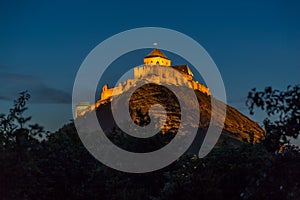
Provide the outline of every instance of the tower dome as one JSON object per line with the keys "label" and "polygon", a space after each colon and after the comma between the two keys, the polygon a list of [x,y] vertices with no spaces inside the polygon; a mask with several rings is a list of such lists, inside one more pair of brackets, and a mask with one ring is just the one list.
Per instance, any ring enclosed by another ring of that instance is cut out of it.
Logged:
{"label": "tower dome", "polygon": [[171,61],[163,52],[156,48],[145,57],[144,58],[144,65],[158,65],[171,66]]}

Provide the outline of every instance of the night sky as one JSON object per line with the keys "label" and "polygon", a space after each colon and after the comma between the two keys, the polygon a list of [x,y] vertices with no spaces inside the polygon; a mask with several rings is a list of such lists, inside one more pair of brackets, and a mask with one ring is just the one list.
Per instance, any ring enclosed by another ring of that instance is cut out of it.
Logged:
{"label": "night sky", "polygon": [[[41,124],[48,130],[56,130],[72,118],[71,98],[73,85],[76,74],[82,62],[89,52],[102,41],[115,34],[129,29],[141,27],[162,27],[177,30],[193,38],[203,46],[215,61],[222,75],[225,85],[229,104],[235,107],[243,113],[249,115],[244,104],[248,91],[254,87],[261,89],[267,86],[272,86],[279,89],[284,89],[289,85],[299,84],[300,64],[300,3],[289,1],[263,1],[256,0],[248,2],[232,1],[208,1],[204,2],[196,1],[137,1],[69,1],[65,2],[57,1],[22,1],[18,2],[10,1],[1,1],[0,8],[0,113],[6,113],[12,105],[12,101],[20,91],[27,90],[32,94],[28,114],[33,116],[33,121]],[[121,65],[115,65],[116,68],[134,65],[145,56],[138,51],[134,61],[129,59]],[[257,121],[261,120],[261,116],[257,115],[251,118]]]}

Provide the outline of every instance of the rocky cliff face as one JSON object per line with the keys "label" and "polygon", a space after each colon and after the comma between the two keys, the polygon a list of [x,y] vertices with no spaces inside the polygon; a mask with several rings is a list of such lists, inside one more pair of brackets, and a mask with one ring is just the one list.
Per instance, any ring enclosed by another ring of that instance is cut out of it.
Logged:
{"label": "rocky cliff face", "polygon": [[[170,134],[175,135],[181,122],[181,112],[178,99],[176,97],[172,92],[165,87],[153,84],[147,84],[134,91],[130,98],[129,98],[122,94],[114,98],[114,101],[116,101],[115,105],[117,105],[116,110],[120,109],[124,106],[123,102],[129,101],[129,109],[132,120],[137,124],[141,126],[146,126],[150,121],[149,110],[151,106],[159,104],[164,107],[166,112],[159,110],[152,109],[152,112],[155,117],[159,117],[167,114],[165,123],[159,134],[163,136],[166,132],[169,138]],[[227,106],[227,112],[225,122],[220,140],[226,138],[234,144],[238,144],[239,141],[252,140],[248,137],[253,134],[253,140],[256,141],[260,138],[264,137],[264,130],[257,124],[239,112],[234,107]],[[198,91],[195,91],[199,104],[190,106],[188,112],[190,118],[193,118],[195,113],[200,111],[200,119],[198,124],[193,124],[193,126],[197,126],[199,127],[197,135],[194,142],[194,148],[193,152],[200,148],[211,118],[211,97]],[[113,134],[122,132],[117,126],[112,115],[111,108],[111,102],[106,100],[106,103],[102,103],[96,110],[99,122],[103,130],[108,134]],[[183,94],[182,95],[185,101],[188,102],[190,97]],[[218,101],[217,106],[221,106],[224,103]],[[85,119],[88,120],[88,113]]]}

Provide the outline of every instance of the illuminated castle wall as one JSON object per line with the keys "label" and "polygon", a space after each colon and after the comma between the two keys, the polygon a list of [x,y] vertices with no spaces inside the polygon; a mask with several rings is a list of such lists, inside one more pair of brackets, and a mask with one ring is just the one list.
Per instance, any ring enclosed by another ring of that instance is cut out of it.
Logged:
{"label": "illuminated castle wall", "polygon": [[[109,101],[113,94],[118,95],[128,90],[138,81],[143,78],[147,78],[148,75],[154,74],[158,75],[154,80],[155,83],[160,84],[160,82],[164,82],[163,79],[167,79],[170,84],[181,86],[187,79],[189,87],[195,90],[200,91],[206,95],[210,95],[210,90],[205,86],[193,80],[193,74],[188,66],[188,65],[171,66],[171,60],[166,56],[158,49],[154,49],[153,51],[144,58],[144,65],[134,68],[134,75],[133,79],[129,79],[123,82],[118,84],[115,88],[109,88],[107,84],[103,85],[101,94],[100,101],[84,110],[83,111],[83,106],[79,107],[81,110],[76,111],[76,116],[84,115],[85,113],[98,107],[102,102]],[[170,67],[180,72],[183,75],[179,77],[175,75],[175,71],[173,74],[168,68]],[[159,65],[160,66],[159,70],[153,65]],[[153,77],[151,80],[153,81]]]}
{"label": "illuminated castle wall", "polygon": [[144,65],[156,65],[171,66],[171,60],[164,54],[158,49],[155,49],[145,57],[144,58]]}

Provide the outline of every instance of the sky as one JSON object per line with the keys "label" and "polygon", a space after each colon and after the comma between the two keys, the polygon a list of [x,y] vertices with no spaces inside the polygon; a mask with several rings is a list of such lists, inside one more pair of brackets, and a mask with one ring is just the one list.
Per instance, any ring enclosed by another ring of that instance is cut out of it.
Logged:
{"label": "sky", "polygon": [[[300,14],[299,9],[300,3],[296,1],[262,1],[258,0],[246,1],[178,1],[111,1],[27,1],[0,1],[0,113],[7,113],[19,91],[28,90],[32,97],[30,101],[28,114],[33,116],[32,121],[43,125],[47,130],[55,131],[72,118],[71,100],[73,85],[77,71],[88,53],[100,43],[109,37],[125,30],[141,27],[162,27],[179,31],[189,36],[202,45],[214,60],[223,78],[229,104],[248,116],[248,112],[245,106],[245,100],[249,90],[255,87],[259,89],[269,86],[280,89],[284,89],[289,85],[299,84],[300,64]],[[116,71],[121,70],[125,66],[135,65],[138,60],[128,60],[120,65],[115,65]],[[250,117],[261,124],[262,115],[258,114]],[[140,57],[141,64],[144,55],[137,53]]]}

